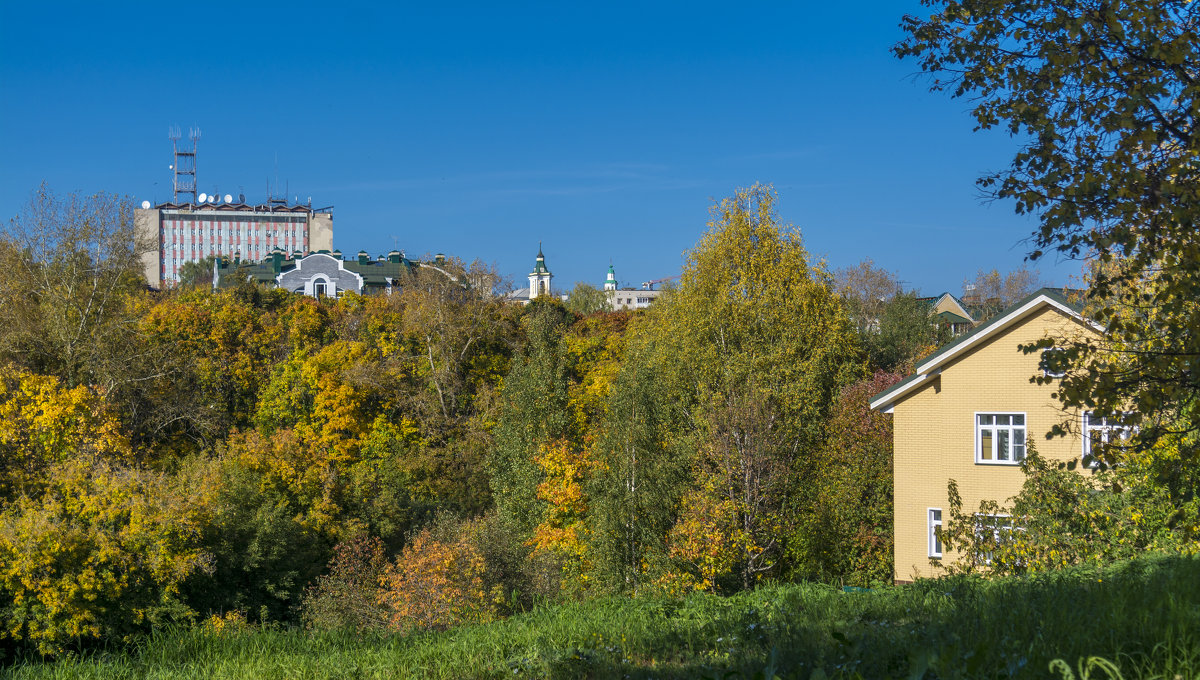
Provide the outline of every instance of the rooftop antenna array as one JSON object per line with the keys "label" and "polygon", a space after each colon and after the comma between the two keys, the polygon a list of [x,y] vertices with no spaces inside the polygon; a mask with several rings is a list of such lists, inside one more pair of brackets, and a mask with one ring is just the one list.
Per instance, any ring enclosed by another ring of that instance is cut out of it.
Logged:
{"label": "rooftop antenna array", "polygon": [[196,154],[197,144],[202,132],[197,128],[189,128],[188,140],[191,144],[190,151],[185,144],[181,146],[181,129],[177,126],[169,126],[168,135],[173,144],[174,162],[171,167],[174,172],[173,187],[175,203],[182,203],[185,197],[190,196],[190,203],[197,203],[196,162]]}

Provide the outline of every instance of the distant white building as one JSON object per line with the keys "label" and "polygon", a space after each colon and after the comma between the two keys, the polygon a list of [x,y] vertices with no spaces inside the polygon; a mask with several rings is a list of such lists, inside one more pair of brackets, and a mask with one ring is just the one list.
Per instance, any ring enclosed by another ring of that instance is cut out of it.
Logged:
{"label": "distant white building", "polygon": [[614,269],[610,263],[603,289],[607,295],[609,304],[613,310],[629,310],[646,309],[663,293],[659,290],[654,290],[644,285],[642,289],[626,288],[619,288]]}
{"label": "distant white building", "polygon": [[[610,263],[603,287],[609,306],[614,310],[635,310],[648,308],[663,293],[659,290],[654,290],[644,283],[641,289],[619,287],[614,268]],[[526,305],[532,300],[545,295],[555,295],[551,284],[553,276],[546,264],[540,243],[534,267],[528,276],[528,287],[512,291],[506,296],[509,301]],[[566,302],[569,296],[565,294],[558,294],[558,298]]]}

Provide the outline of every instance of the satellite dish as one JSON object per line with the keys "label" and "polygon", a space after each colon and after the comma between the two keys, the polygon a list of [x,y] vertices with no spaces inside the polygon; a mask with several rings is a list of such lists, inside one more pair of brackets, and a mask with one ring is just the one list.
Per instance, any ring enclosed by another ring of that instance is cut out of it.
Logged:
{"label": "satellite dish", "polygon": [[200,203],[206,202],[208,197],[206,193],[200,193],[198,197],[199,202],[202,202]]}
{"label": "satellite dish", "polygon": [[147,200],[144,200],[141,204],[142,209],[148,209],[151,207],[151,203]]}
{"label": "satellite dish", "polygon": [[224,202],[227,203],[231,203],[232,201],[232,195],[227,193],[224,197]]}

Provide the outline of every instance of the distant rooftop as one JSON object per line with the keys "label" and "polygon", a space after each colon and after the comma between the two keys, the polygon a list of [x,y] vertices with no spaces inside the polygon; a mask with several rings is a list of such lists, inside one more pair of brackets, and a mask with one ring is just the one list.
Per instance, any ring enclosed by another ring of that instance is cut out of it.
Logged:
{"label": "distant rooftop", "polygon": [[198,211],[245,212],[278,212],[301,213],[327,213],[332,211],[333,206],[313,209],[310,204],[302,204],[288,205],[277,202],[254,205],[246,203],[220,203],[212,202],[192,203],[188,202],[182,203],[164,202],[154,205],[155,209],[164,210]]}

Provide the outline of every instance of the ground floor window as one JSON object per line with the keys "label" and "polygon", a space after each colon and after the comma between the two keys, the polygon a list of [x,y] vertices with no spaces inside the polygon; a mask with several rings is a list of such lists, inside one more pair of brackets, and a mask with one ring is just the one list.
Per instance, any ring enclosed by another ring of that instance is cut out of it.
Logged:
{"label": "ground floor window", "polygon": [[928,556],[932,558],[936,558],[940,559],[943,555],[943,549],[939,533],[942,526],[942,510],[938,508],[930,508],[928,511]]}
{"label": "ground floor window", "polygon": [[976,543],[978,547],[977,557],[982,564],[991,565],[995,548],[1004,543],[1010,541],[1014,530],[1019,530],[1014,524],[1011,516],[1002,514],[975,514],[975,523]]}

